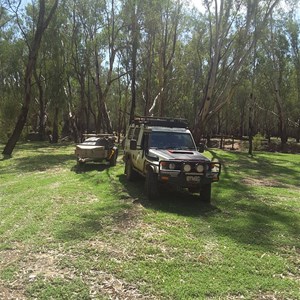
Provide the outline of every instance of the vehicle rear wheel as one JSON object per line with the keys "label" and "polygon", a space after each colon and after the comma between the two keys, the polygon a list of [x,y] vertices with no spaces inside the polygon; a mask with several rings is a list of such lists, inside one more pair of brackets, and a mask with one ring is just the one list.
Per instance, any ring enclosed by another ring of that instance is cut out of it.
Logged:
{"label": "vehicle rear wheel", "polygon": [[129,181],[133,181],[137,176],[137,172],[133,169],[131,160],[127,158],[125,166],[125,171],[126,179]]}
{"label": "vehicle rear wheel", "polygon": [[158,179],[158,175],[149,170],[146,175],[145,183],[145,187],[147,198],[148,196],[149,201],[153,201],[157,200],[159,196]]}
{"label": "vehicle rear wheel", "polygon": [[208,203],[212,202],[211,201],[211,184],[207,184],[203,186],[200,192],[200,197],[201,201]]}

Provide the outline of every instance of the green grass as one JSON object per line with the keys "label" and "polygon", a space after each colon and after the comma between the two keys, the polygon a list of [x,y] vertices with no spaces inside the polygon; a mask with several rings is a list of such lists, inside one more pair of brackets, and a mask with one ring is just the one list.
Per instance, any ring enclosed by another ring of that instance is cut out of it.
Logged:
{"label": "green grass", "polygon": [[172,299],[300,299],[300,155],[256,152],[253,158],[244,153],[212,150],[205,154],[222,162],[221,180],[213,186],[211,206],[200,203],[197,194],[165,192],[159,201],[149,204],[143,193],[144,180],[140,179],[133,183],[127,183],[123,172],[124,166],[120,158],[116,167],[110,168],[96,164],[89,164],[82,170],[77,170],[72,145],[50,145],[46,143],[18,144],[12,158],[0,160],[0,298],[55,299]]}

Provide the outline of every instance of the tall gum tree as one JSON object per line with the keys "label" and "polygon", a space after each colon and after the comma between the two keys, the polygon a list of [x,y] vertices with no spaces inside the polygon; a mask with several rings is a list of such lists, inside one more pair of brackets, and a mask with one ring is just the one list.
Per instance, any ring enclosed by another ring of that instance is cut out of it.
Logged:
{"label": "tall gum tree", "polygon": [[[264,28],[273,10],[279,2],[279,0],[258,1],[229,1],[221,0],[209,1],[204,1],[207,12],[206,17],[209,30],[209,57],[207,62],[208,68],[206,83],[199,104],[196,117],[194,123],[194,136],[198,142],[205,130],[206,123],[221,110],[224,105],[232,99],[241,68],[249,56],[257,39]],[[256,28],[252,25],[256,17]],[[256,11],[259,15],[254,15]]]}
{"label": "tall gum tree", "polygon": [[296,140],[299,144],[300,138],[300,24],[295,21],[293,19],[288,21],[287,32],[289,39],[291,47],[292,58],[295,69],[295,82],[297,94],[296,108],[297,108],[298,115],[296,118],[295,122],[297,126]]}
{"label": "tall gum tree", "polygon": [[30,107],[32,86],[32,78],[34,70],[38,55],[41,42],[43,35],[51,20],[57,8],[59,0],[52,1],[50,10],[47,16],[46,13],[46,0],[39,0],[39,10],[37,23],[33,39],[30,43],[28,40],[29,53],[26,68],[24,82],[25,80],[24,89],[24,96],[23,103],[21,109],[15,128],[6,145],[2,153],[5,155],[11,155],[14,149],[16,144],[19,139],[26,122],[28,113]]}
{"label": "tall gum tree", "polygon": [[[113,131],[112,125],[107,104],[107,99],[112,83],[118,80],[118,76],[114,76],[114,71],[113,73],[117,53],[120,50],[118,42],[122,26],[120,23],[120,8],[116,0],[108,0],[99,4],[100,9],[98,17],[102,19],[100,25],[94,15],[92,15],[92,20],[97,21],[88,24],[87,32],[89,33],[89,41],[93,48],[93,54],[94,66],[92,77],[96,91],[98,110],[96,128],[97,132],[101,130],[108,133],[112,133]],[[96,8],[96,4],[92,4],[94,8]],[[96,9],[93,10],[97,12]]]}
{"label": "tall gum tree", "polygon": [[274,102],[276,107],[276,111],[278,122],[278,130],[281,141],[281,146],[283,150],[288,140],[288,100],[290,97],[291,71],[291,66],[289,58],[290,56],[290,52],[288,40],[286,34],[283,30],[284,24],[280,21],[272,17],[270,22],[267,42],[263,42],[263,47],[265,51],[265,58],[266,70],[265,75],[269,82],[270,92],[273,96]]}

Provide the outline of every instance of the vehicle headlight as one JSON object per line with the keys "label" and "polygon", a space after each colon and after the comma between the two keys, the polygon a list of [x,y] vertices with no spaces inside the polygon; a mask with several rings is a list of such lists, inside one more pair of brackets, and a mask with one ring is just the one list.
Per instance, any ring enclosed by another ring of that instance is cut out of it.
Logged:
{"label": "vehicle headlight", "polygon": [[187,164],[184,164],[183,167],[183,171],[186,172],[190,172],[192,168],[191,165]]}
{"label": "vehicle headlight", "polygon": [[175,163],[170,163],[169,165],[169,169],[172,170],[176,169],[175,168]]}
{"label": "vehicle headlight", "polygon": [[174,170],[176,167],[175,163],[171,162],[169,162],[171,163],[167,162],[164,161],[160,163],[160,168],[163,170]]}
{"label": "vehicle headlight", "polygon": [[199,163],[196,167],[196,171],[200,173],[203,173],[204,170],[204,166],[200,164]]}

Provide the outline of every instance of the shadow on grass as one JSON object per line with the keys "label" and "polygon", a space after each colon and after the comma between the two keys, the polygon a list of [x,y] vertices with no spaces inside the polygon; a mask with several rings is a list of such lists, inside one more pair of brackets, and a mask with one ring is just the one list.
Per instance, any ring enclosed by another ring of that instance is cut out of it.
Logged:
{"label": "shadow on grass", "polygon": [[[8,161],[4,171],[2,172],[6,173],[21,172],[44,171],[50,169],[59,167],[71,161],[75,161],[75,156],[72,154],[61,153],[67,148],[71,145],[63,144],[51,144],[44,142],[33,142],[31,143],[22,143],[18,144],[12,156],[3,156],[2,161]],[[11,162],[13,164],[11,169],[9,166]]]}
{"label": "shadow on grass", "polygon": [[126,218],[126,209],[130,208],[129,204],[118,202],[120,203],[113,202],[113,205],[102,205],[94,207],[92,210],[84,210],[84,213],[80,213],[76,215],[75,219],[68,221],[64,221],[55,232],[55,236],[56,238],[65,242],[71,241],[82,240],[87,240],[91,238],[96,235],[103,233],[104,235],[108,232],[111,231],[111,227],[113,227],[115,233],[118,227],[119,228]]}
{"label": "shadow on grass", "polygon": [[2,159],[1,157],[0,161],[3,161],[11,159],[13,157],[10,155],[6,155],[2,154]]}
{"label": "shadow on grass", "polygon": [[219,212],[219,210],[216,206],[209,204],[201,202],[199,195],[195,194],[191,194],[185,191],[176,191],[165,188],[161,190],[159,198],[154,201],[150,202],[145,195],[144,188],[145,181],[143,177],[139,177],[133,182],[128,182],[125,175],[119,175],[119,181],[127,191],[131,198],[133,198],[135,202],[139,202],[143,206],[146,208],[184,216],[197,216],[210,214]]}
{"label": "shadow on grass", "polygon": [[[223,172],[219,185],[215,194],[216,200],[222,208],[222,213],[216,218],[212,220],[211,225],[214,230],[223,236],[226,236],[241,244],[258,246],[268,251],[277,249],[278,245],[287,244],[295,245],[295,242],[299,244],[300,220],[299,216],[293,211],[289,210],[287,205],[281,200],[274,200],[272,195],[276,195],[276,188],[289,188],[282,183],[281,177],[287,183],[295,183],[296,188],[298,184],[299,172],[295,169],[281,165],[280,155],[266,157],[257,155],[253,157],[249,157],[247,153],[231,153],[235,160],[230,162],[230,169],[223,160]],[[244,178],[249,178],[260,179],[259,185],[244,182]],[[210,151],[213,157],[221,161],[222,159],[216,152]],[[270,186],[267,181],[274,180]],[[226,198],[221,195],[223,194],[230,195]]]}
{"label": "shadow on grass", "polygon": [[[233,171],[238,170],[242,171],[245,175],[250,177],[254,176],[260,178],[269,178],[269,179],[274,177],[280,180],[288,181],[292,182],[296,185],[300,186],[299,175],[299,171],[295,168],[288,167],[281,164],[286,164],[287,160],[287,154],[279,153],[274,154],[272,153],[263,153],[263,155],[259,152],[251,156],[244,152],[229,152],[232,157],[236,158],[234,162],[231,161]],[[222,163],[222,170],[227,174],[227,166],[226,162],[222,156],[213,150],[209,150],[213,158],[216,159]],[[278,187],[283,187],[279,185]]]}
{"label": "shadow on grass", "polygon": [[247,245],[254,245],[262,248],[268,251],[277,249],[279,245],[287,245],[300,247],[299,234],[300,230],[299,223],[299,217],[296,215],[283,210],[279,207],[272,207],[256,200],[251,203],[243,203],[238,201],[239,194],[234,192],[235,204],[228,206],[219,219],[212,220],[211,226],[216,232],[222,236],[226,236],[236,241],[237,243]]}
{"label": "shadow on grass", "polygon": [[90,162],[92,163],[87,163],[80,165],[77,164],[71,168],[71,170],[78,174],[82,174],[95,171],[102,172],[106,170],[109,170],[110,166],[108,163],[94,163]]}
{"label": "shadow on grass", "polygon": [[[86,203],[88,206],[88,210],[84,203],[82,211],[75,209],[74,218],[73,217],[68,221],[64,221],[55,233],[55,237],[60,240],[66,241],[86,240],[100,234],[106,235],[106,233],[110,231],[112,226],[116,230],[121,227],[124,222],[132,222],[136,215],[134,214],[128,216],[128,211],[130,211],[132,207],[131,202],[123,201],[117,197],[109,197],[108,200],[105,196],[114,185],[110,183],[114,181],[112,167],[108,164],[95,163],[91,162],[78,167],[76,164],[71,170],[78,174],[81,180],[93,185],[94,189],[91,194],[87,193],[87,197],[95,197],[95,201]],[[115,195],[115,190],[111,192]]]}
{"label": "shadow on grass", "polygon": [[15,163],[15,169],[24,172],[40,171],[44,171],[57,167],[66,163],[69,161],[74,161],[74,155],[70,154],[38,154],[40,155],[28,156],[29,157],[16,158],[14,159]]}

